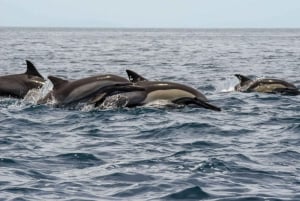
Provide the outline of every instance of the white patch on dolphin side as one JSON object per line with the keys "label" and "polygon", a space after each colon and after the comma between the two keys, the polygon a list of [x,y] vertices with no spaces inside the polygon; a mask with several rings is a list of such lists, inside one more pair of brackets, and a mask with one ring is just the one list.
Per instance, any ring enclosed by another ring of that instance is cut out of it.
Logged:
{"label": "white patch on dolphin side", "polygon": [[179,98],[186,97],[190,97],[192,98],[196,96],[186,91],[178,89],[168,89],[166,90],[156,90],[149,93],[148,92],[146,99],[142,102],[147,103],[157,100],[167,100],[171,101]]}
{"label": "white patch on dolphin side", "polygon": [[270,84],[262,84],[254,88],[256,90],[254,91],[261,92],[272,92],[276,89],[282,88],[286,88],[287,87],[282,84],[272,84],[270,81]]}

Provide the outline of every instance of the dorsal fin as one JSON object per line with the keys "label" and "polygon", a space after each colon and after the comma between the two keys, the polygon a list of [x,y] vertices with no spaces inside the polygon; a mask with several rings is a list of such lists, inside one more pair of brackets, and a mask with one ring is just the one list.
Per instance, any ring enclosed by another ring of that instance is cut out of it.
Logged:
{"label": "dorsal fin", "polygon": [[69,82],[70,81],[66,80],[53,76],[48,76],[48,79],[52,82],[53,86],[53,89],[56,90],[60,88]]}
{"label": "dorsal fin", "polygon": [[43,77],[37,70],[33,63],[28,60],[26,60],[27,68],[27,72],[26,70],[25,74],[35,76],[37,76],[43,79],[44,79]]}
{"label": "dorsal fin", "polygon": [[240,81],[241,85],[242,85],[246,82],[251,81],[253,80],[249,78],[240,74],[235,74],[235,75]]}
{"label": "dorsal fin", "polygon": [[144,81],[148,81],[147,79],[138,74],[133,71],[129,70],[126,70],[127,76],[128,74],[128,79],[132,82],[134,83]]}

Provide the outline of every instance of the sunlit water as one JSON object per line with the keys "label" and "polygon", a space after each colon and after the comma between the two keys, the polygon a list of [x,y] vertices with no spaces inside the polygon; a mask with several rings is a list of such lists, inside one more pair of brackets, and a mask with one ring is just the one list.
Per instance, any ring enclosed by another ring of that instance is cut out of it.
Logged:
{"label": "sunlit water", "polygon": [[97,74],[110,73],[126,76],[125,69],[131,69],[151,80],[161,80],[178,82],[195,87],[205,94],[212,103],[223,108],[222,112],[216,112],[200,108],[182,107],[178,108],[162,107],[160,102],[137,108],[126,108],[108,107],[97,110],[86,105],[80,109],[68,109],[56,108],[51,105],[35,105],[36,101],[50,90],[52,86],[49,80],[41,90],[31,92],[24,101],[0,97],[0,200],[202,200],[300,200],[300,96],[283,96],[270,94],[244,93],[233,92],[233,87],[239,81],[232,75],[237,73],[259,77],[274,77],[286,80],[300,87],[300,30],[186,30],[82,29],[40,29],[0,28],[0,55],[1,75],[25,72],[25,59],[33,61],[43,76],[54,75],[69,79],[75,79]]}

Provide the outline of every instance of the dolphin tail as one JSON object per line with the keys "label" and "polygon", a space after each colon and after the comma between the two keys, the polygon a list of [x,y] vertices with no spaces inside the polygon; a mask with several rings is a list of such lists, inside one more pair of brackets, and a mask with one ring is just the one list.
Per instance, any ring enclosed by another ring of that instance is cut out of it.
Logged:
{"label": "dolphin tail", "polygon": [[27,72],[26,70],[25,74],[33,76],[37,76],[43,79],[44,79],[42,75],[38,72],[36,68],[32,62],[28,60],[26,60],[27,68]]}
{"label": "dolphin tail", "polygon": [[180,104],[187,105],[192,104],[208,109],[216,111],[221,111],[221,108],[220,108],[200,99],[196,98],[184,97],[186,98],[181,98],[174,101],[172,102],[176,104]]}

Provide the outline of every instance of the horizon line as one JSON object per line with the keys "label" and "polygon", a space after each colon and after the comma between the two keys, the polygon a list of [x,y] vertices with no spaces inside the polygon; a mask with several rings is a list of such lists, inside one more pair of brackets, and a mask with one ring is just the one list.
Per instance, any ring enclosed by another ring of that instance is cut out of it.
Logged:
{"label": "horizon line", "polygon": [[6,26],[0,25],[0,28],[49,28],[58,29],[62,28],[71,29],[300,29],[300,27],[130,27],[124,26],[116,27],[96,26],[67,26],[69,25],[63,26],[13,26]]}

